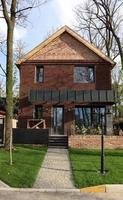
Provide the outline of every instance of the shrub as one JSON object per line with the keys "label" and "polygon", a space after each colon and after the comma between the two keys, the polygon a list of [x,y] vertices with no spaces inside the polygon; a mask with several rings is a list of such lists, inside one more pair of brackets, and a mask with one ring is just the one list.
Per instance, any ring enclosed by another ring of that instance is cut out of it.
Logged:
{"label": "shrub", "polygon": [[102,131],[101,130],[100,126],[96,125],[86,127],[86,126],[83,125],[79,126],[81,125],[76,125],[75,128],[75,134],[80,134],[84,135],[91,134],[89,135],[101,134]]}

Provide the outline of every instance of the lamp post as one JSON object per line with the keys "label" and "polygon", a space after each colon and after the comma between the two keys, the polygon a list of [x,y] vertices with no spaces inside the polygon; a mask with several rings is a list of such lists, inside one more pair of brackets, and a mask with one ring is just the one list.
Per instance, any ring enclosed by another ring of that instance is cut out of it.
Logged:
{"label": "lamp post", "polygon": [[103,117],[105,117],[101,112],[101,166],[100,170],[101,174],[105,174],[106,170],[105,172],[105,160],[104,147],[104,128],[103,121]]}
{"label": "lamp post", "polygon": [[[106,129],[106,116],[107,114],[111,114],[110,108],[107,109],[106,107],[106,110],[104,112],[100,113],[100,120],[101,132],[101,142],[100,147],[101,145],[100,160],[100,170],[99,170],[101,174],[105,175],[104,174],[108,171],[105,169],[105,158],[104,143],[104,132],[105,134],[107,130]],[[99,114],[95,109],[93,112],[93,114]]]}
{"label": "lamp post", "polygon": [[[106,121],[106,116],[111,114],[111,110],[110,107],[107,107],[105,112],[103,113],[101,113],[101,165],[100,172],[101,174],[105,174],[108,170],[105,169],[105,159],[104,144],[104,132],[106,132],[106,123],[107,119]],[[103,117],[105,121],[104,122],[103,124]]]}
{"label": "lamp post", "polygon": [[[104,112],[105,113],[100,113],[100,120],[101,132],[101,150],[100,157],[101,155],[100,160],[100,170],[99,170],[101,174],[105,174],[105,169],[104,156],[105,158],[104,151],[104,135],[105,127],[104,129],[105,126],[103,120],[103,118],[106,118],[106,113]],[[99,112],[98,114],[97,110],[94,109],[93,112],[94,115],[97,114],[99,115]]]}

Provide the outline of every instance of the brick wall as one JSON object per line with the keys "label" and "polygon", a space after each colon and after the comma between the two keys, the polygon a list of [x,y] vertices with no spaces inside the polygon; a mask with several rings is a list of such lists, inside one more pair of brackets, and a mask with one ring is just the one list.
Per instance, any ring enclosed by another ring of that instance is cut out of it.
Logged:
{"label": "brick wall", "polygon": [[[40,88],[49,89],[59,89],[88,90],[96,90],[94,89],[100,90],[111,89],[110,66],[105,62],[98,56],[93,52],[79,42],[68,34],[64,34],[49,44],[40,51],[32,56],[32,57],[20,66],[20,101],[19,120],[18,127],[26,127],[26,119],[32,118],[32,111],[35,105],[31,104],[28,99],[28,96],[30,89],[42,89]],[[95,83],[82,83],[84,84],[78,83],[74,83],[73,78],[74,65],[80,63],[80,62],[86,64],[91,64],[95,66]],[[44,83],[36,83],[35,78],[35,67],[37,63],[40,64],[40,61],[44,66]],[[72,123],[72,115],[68,112],[67,112],[65,124],[65,129],[70,126],[70,120]],[[48,113],[46,115],[46,121],[49,127],[50,123],[51,113],[50,108]],[[45,106],[43,102],[43,107],[48,107],[48,103],[46,101]],[[63,104],[66,108],[67,111],[69,109],[67,105]],[[34,104],[41,104],[41,102],[34,102]],[[74,107],[71,102],[69,106]],[[66,60],[71,62],[65,63]],[[49,62],[52,58],[53,62]],[[30,60],[34,62],[29,63]],[[51,107],[55,104],[53,103],[50,107]]]}
{"label": "brick wall", "polygon": [[[93,52],[79,42],[68,34],[64,34],[59,38],[58,38],[36,54],[35,54],[30,58],[33,62],[32,64],[27,62],[29,61],[28,60],[20,66],[20,98],[23,98],[28,95],[29,89],[47,88],[54,89],[66,89],[64,88],[73,89],[92,90],[96,89],[100,90],[111,89],[111,83],[110,64],[108,63],[104,63],[104,61],[98,56]],[[74,65],[78,62],[79,64],[81,59],[81,63],[87,64],[91,64],[95,66],[95,83],[88,84],[86,83],[80,84],[82,83],[74,83],[73,78]],[[35,65],[40,63],[40,62],[45,65],[44,66],[44,82],[42,83],[36,83],[35,80]],[[54,62],[52,65],[50,62],[51,58],[50,60],[48,57],[49,53]],[[71,61],[74,59],[71,64],[65,63],[65,60]],[[45,54],[45,56],[42,61],[42,55],[43,55]],[[73,59],[69,56],[72,54],[73,55]],[[59,60],[62,60],[61,64],[60,65]],[[54,57],[54,53],[58,56]],[[61,57],[59,59],[59,52]],[[78,55],[80,56],[82,57],[78,58]],[[60,53],[63,51],[63,54]],[[76,55],[77,53],[77,57],[76,59]],[[43,53],[44,50],[45,53]],[[50,53],[53,52],[53,54]],[[45,61],[44,63],[42,62]]]}
{"label": "brick wall", "polygon": [[111,89],[111,72],[110,68],[105,65],[98,65],[100,66],[96,66],[96,77],[95,82],[96,80],[96,89],[99,90],[108,89],[106,90]]}
{"label": "brick wall", "polygon": [[50,60],[76,60],[89,61],[100,62],[100,61],[104,62],[104,60],[98,56],[92,51],[83,44],[67,33],[63,33],[63,34],[52,41],[42,49],[30,57],[29,60]]}
{"label": "brick wall", "polygon": [[[95,83],[88,84],[86,83],[80,84],[82,83],[74,83],[73,80],[73,72],[74,64],[62,65],[64,64],[45,64],[44,67],[44,82],[42,83],[36,83],[35,80],[35,67],[34,63],[29,65],[26,64],[20,67],[20,79],[21,77],[20,86],[20,101],[19,120],[19,124],[18,122],[19,127],[26,127],[26,119],[32,118],[32,111],[34,107],[35,106],[31,104],[28,99],[28,96],[30,89],[39,89],[43,88],[48,89],[68,89],[79,90],[77,89],[86,90],[90,90],[101,89],[99,90],[111,89],[110,79],[108,78],[110,73],[109,72],[109,68],[105,69],[107,70],[102,70],[106,67],[102,65],[100,66],[96,66],[96,71],[95,70],[96,78]],[[97,69],[98,68],[102,69],[101,74],[103,75],[99,76],[99,72]],[[43,104],[43,106],[47,107],[49,103],[45,103],[46,105]],[[34,102],[34,104],[41,104],[41,102]],[[102,80],[105,80],[104,77],[108,77],[105,79],[107,79],[106,83]],[[71,104],[71,108],[75,106]],[[49,115],[50,119],[51,115]],[[67,105],[66,108],[67,110]]]}
{"label": "brick wall", "polygon": [[[87,136],[81,135],[73,135],[69,136],[69,147],[78,148],[94,149],[98,149],[100,148],[101,136],[97,135],[85,135]],[[123,136],[105,136],[104,139],[104,145],[106,149],[123,149]]]}

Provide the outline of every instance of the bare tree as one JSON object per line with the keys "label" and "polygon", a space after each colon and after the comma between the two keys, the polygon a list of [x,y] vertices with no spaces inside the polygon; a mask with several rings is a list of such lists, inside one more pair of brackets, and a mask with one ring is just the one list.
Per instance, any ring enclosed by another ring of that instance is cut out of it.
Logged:
{"label": "bare tree", "polygon": [[17,40],[15,44],[14,53],[14,60],[16,61],[22,57],[25,53],[25,49],[27,45],[26,44],[26,43],[21,40]]}
{"label": "bare tree", "polygon": [[14,33],[15,25],[24,25],[27,19],[28,15],[33,8],[40,6],[48,0],[0,0],[0,8],[3,14],[0,18],[6,19],[5,20],[7,27],[7,47],[6,74],[6,121],[5,140],[5,147],[6,149],[10,149],[10,140],[12,140],[12,128],[13,108],[13,56],[14,48],[13,50]]}
{"label": "bare tree", "polygon": [[119,54],[120,56],[122,68],[123,70],[123,57],[122,40],[121,31],[123,19],[123,15],[121,15],[121,8],[123,8],[123,2],[119,0],[89,0],[84,6],[82,5],[77,6],[75,10],[76,18],[76,25],[75,25],[78,31],[82,31],[82,33],[86,34],[91,43],[95,44],[97,47],[104,51],[107,55],[113,59],[115,59]]}
{"label": "bare tree", "polygon": [[[1,79],[0,82],[0,98],[3,97],[5,97],[5,87],[3,79]],[[0,75],[1,75],[1,74],[0,73]]]}
{"label": "bare tree", "polygon": [[[123,70],[117,65],[112,71],[112,79],[113,85],[112,83],[113,88],[116,92],[117,96],[117,101],[115,103],[115,118],[119,118],[118,119],[123,117],[123,111],[122,113],[123,109],[123,104],[122,106],[123,98]],[[119,64],[120,66],[120,63]]]}
{"label": "bare tree", "polygon": [[[17,40],[14,45],[14,62],[15,64],[18,59],[20,59],[25,53],[26,43],[21,40]],[[14,92],[13,90],[13,95],[15,98],[19,96],[19,80],[18,78],[19,76],[17,67],[16,67],[14,63],[13,69],[13,88]]]}

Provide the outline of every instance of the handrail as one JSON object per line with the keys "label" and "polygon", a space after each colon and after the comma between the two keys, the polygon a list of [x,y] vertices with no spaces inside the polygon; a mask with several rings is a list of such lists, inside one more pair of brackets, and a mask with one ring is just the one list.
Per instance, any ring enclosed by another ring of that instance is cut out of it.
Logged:
{"label": "handrail", "polygon": [[[31,128],[31,129],[38,128],[40,128],[38,126],[43,123],[43,128],[45,129],[46,128],[46,124],[44,119],[31,119],[27,121],[27,128]],[[38,121],[36,120],[40,120],[38,123],[31,127],[30,127],[29,122],[32,121]]]}

